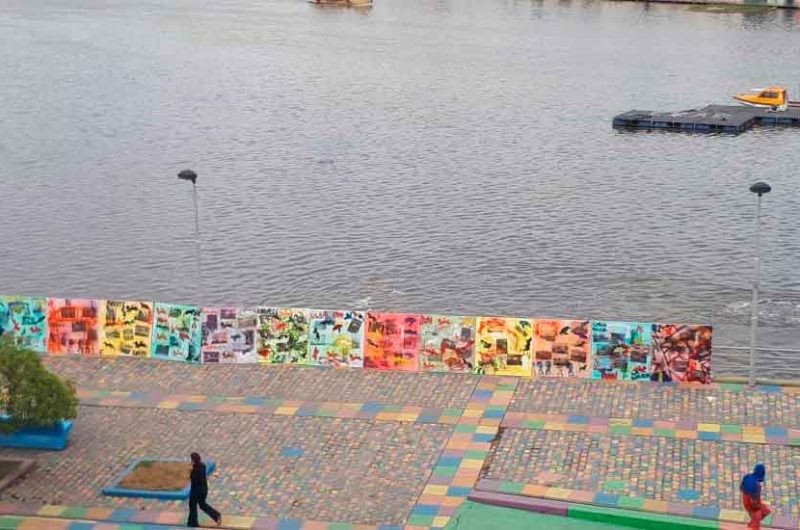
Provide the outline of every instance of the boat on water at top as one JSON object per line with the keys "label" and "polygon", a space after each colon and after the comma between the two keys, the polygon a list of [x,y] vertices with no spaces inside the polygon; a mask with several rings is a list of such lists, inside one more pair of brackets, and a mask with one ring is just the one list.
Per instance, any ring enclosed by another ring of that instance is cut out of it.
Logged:
{"label": "boat on water at top", "polygon": [[308,0],[309,3],[317,5],[334,6],[351,7],[366,8],[372,6],[372,0]]}
{"label": "boat on water at top", "polygon": [[785,110],[790,107],[796,107],[800,108],[800,101],[789,101],[788,91],[785,87],[779,86],[771,86],[765,88],[755,89],[733,96],[733,98],[743,105],[760,108],[765,108],[778,111]]}

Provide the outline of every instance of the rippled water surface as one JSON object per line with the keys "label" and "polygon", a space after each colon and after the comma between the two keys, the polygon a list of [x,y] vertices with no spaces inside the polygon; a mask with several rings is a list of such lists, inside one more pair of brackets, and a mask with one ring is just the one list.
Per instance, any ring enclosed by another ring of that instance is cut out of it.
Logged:
{"label": "rippled water surface", "polygon": [[[764,207],[762,340],[772,346],[797,347],[800,337],[800,129],[758,129],[737,137],[613,132],[612,115],[633,108],[671,110],[727,101],[734,92],[771,83],[800,84],[800,13],[711,14],[674,6],[594,1],[378,0],[371,11],[318,8],[300,0],[0,1],[0,258],[0,292],[154,298],[159,300],[372,308],[462,313],[624,318],[710,322],[717,327],[716,343],[736,344],[746,337],[755,201],[746,188],[757,179],[773,185]],[[199,281],[195,263],[191,186],[174,178],[184,166],[198,171],[204,275]]]}

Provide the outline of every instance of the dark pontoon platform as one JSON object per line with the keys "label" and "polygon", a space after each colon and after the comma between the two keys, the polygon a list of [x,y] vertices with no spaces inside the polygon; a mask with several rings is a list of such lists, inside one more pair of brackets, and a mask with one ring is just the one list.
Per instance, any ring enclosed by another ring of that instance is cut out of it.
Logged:
{"label": "dark pontoon platform", "polygon": [[763,108],[729,105],[709,105],[699,109],[693,109],[677,112],[655,112],[643,110],[634,110],[615,116],[613,120],[613,128],[653,129],[674,130],[688,132],[715,132],[738,134],[751,128],[756,125],[780,125],[800,127],[800,108],[791,107],[785,111],[771,111]]}

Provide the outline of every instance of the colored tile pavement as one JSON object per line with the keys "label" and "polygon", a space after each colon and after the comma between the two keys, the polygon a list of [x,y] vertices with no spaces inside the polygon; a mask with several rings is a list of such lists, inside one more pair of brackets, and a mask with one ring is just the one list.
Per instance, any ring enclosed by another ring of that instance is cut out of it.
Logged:
{"label": "colored tile pavement", "polygon": [[[598,506],[651,513],[686,516],[691,518],[736,523],[746,523],[748,519],[747,513],[738,509],[722,509],[716,506],[690,505],[678,502],[668,502],[636,497],[609,494],[601,492],[586,491],[536,484],[528,484],[486,479],[481,479],[476,486],[476,490],[497,493],[502,493],[560,501],[571,503],[589,504]],[[800,528],[800,521],[791,517],[779,516],[770,516],[763,524],[776,528],[795,529]]]}
{"label": "colored tile pavement", "polygon": [[397,421],[401,422],[455,424],[461,415],[461,409],[456,408],[440,409],[375,402],[365,403],[309,402],[283,399],[239,396],[220,396],[165,394],[152,392],[116,391],[91,389],[78,389],[78,395],[82,405],[91,406],[139,408],[151,408],[184,411],[204,411],[220,413],[255,414],[301,417],[325,417],[374,421]]}
{"label": "colored tile pavement", "polygon": [[706,422],[691,420],[670,421],[635,418],[609,418],[578,415],[531,413],[522,412],[507,412],[503,420],[502,427],[514,428],[578,432],[597,434],[628,434],[638,436],[650,436],[694,440],[740,442],[763,444],[800,446],[800,428],[790,428],[775,426],[747,425]]}
{"label": "colored tile pavement", "polygon": [[483,377],[476,387],[435,466],[432,473],[407,521],[407,528],[444,528],[464,501],[480,475],[493,441],[497,435],[505,410],[513,395],[517,382],[516,378],[500,377]]}
{"label": "colored tile pavement", "polygon": [[671,510],[683,510],[673,515],[694,515],[686,512],[702,506],[721,510],[740,510],[739,480],[757,462],[764,462],[769,472],[763,493],[777,516],[795,519],[800,518],[797,493],[800,488],[800,476],[796,471],[800,456],[800,448],[782,445],[639,436],[627,432],[622,434],[503,428],[487,459],[482,477],[505,483],[530,485],[542,494],[542,488],[551,488],[549,497],[561,491],[591,492],[592,496],[582,498],[583,502],[596,502],[599,498],[609,505],[620,499],[640,498],[657,503],[668,503]]}

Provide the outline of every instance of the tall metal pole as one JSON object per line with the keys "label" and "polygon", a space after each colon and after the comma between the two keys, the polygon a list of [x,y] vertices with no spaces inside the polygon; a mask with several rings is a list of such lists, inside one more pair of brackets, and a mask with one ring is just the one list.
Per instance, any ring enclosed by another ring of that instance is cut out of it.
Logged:
{"label": "tall metal pole", "polygon": [[762,195],[771,191],[770,185],[762,182],[754,183],[750,188],[750,191],[758,195],[755,220],[756,222],[755,230],[754,269],[754,273],[752,289],[751,309],[750,342],[749,368],[748,381],[749,385],[753,386],[756,382],[755,369],[756,371],[756,355],[758,324],[758,298],[760,267],[760,225],[761,205]]}
{"label": "tall metal pole", "polygon": [[195,237],[196,259],[198,279],[198,288],[202,292],[198,293],[201,297],[205,294],[204,289],[201,244],[200,237],[199,216],[198,197],[196,183],[193,181],[193,195],[195,219]]}
{"label": "tall metal pole", "polygon": [[184,169],[178,175],[178,179],[189,181],[193,184],[193,197],[195,220],[195,238],[196,260],[198,280],[197,290],[201,291],[197,294],[201,297],[204,293],[204,286],[202,260],[200,235],[199,222],[199,212],[197,188],[196,186],[197,174],[193,171],[189,169]]}

